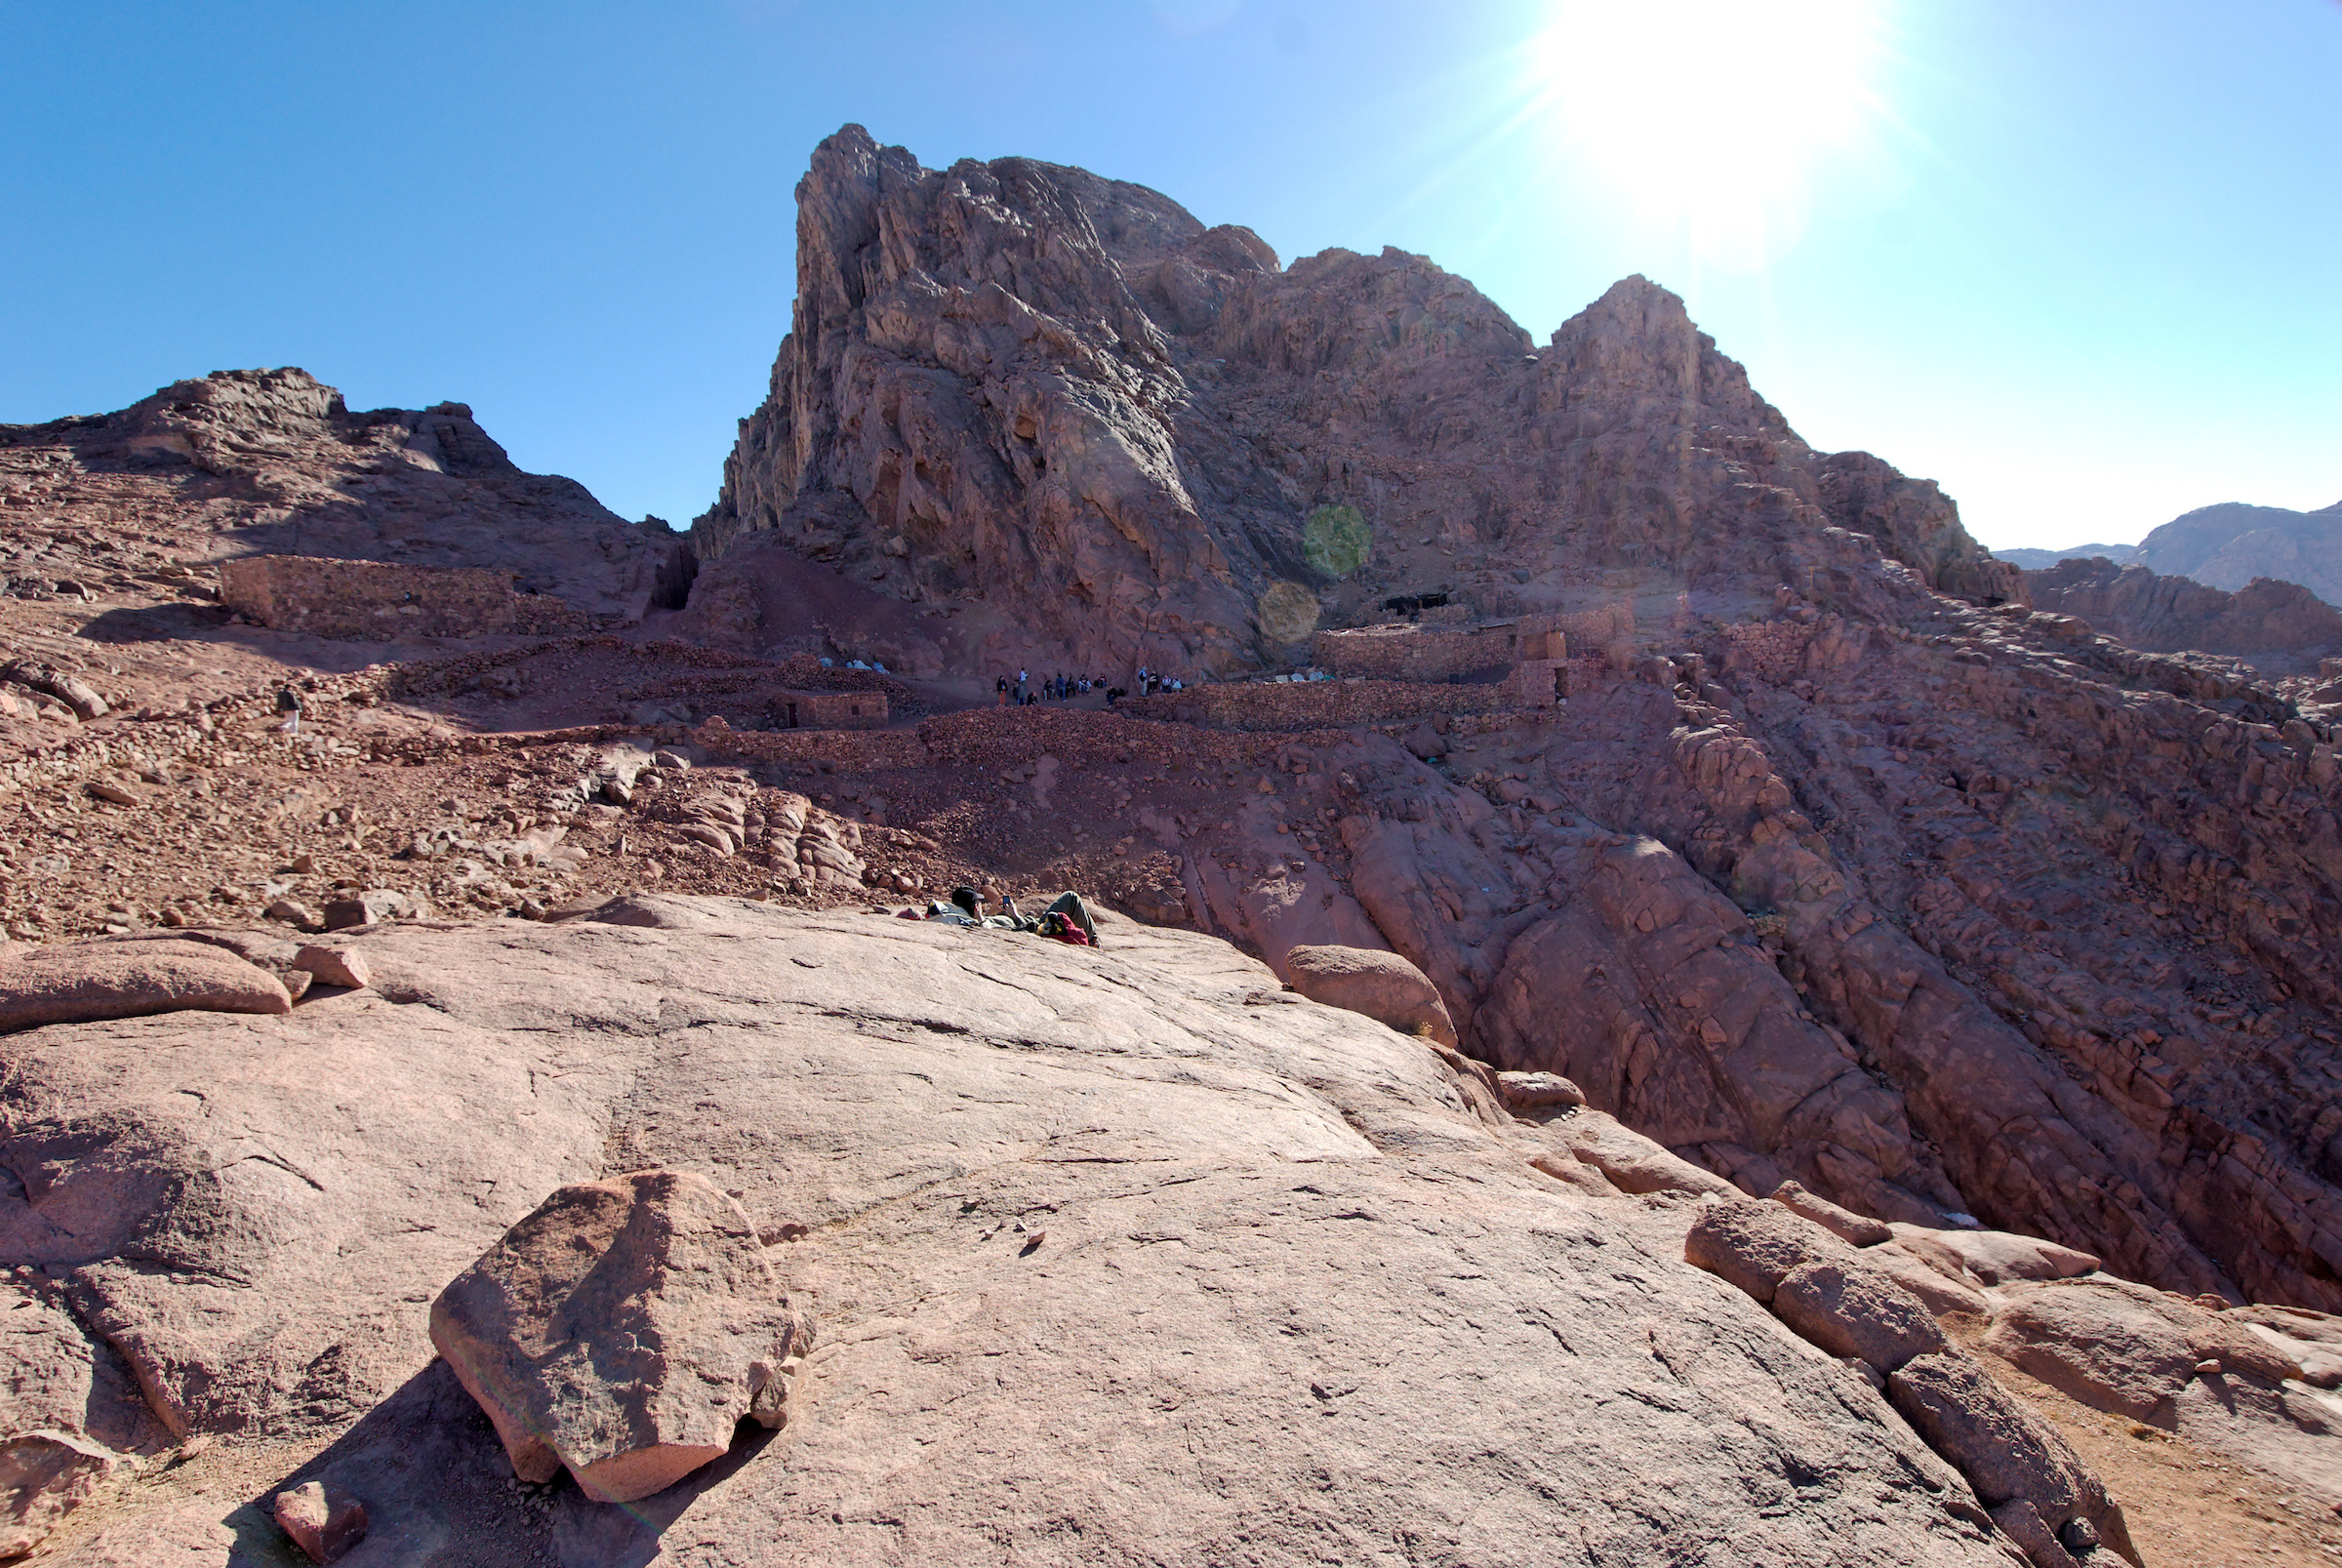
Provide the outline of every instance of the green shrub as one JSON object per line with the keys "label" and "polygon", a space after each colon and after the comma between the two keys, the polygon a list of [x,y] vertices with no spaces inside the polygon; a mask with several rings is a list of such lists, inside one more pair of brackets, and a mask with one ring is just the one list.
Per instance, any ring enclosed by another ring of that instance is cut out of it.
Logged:
{"label": "green shrub", "polygon": [[1330,504],[1317,507],[1307,518],[1304,531],[1304,557],[1312,569],[1337,580],[1347,577],[1367,563],[1371,556],[1372,528],[1357,508],[1345,504]]}

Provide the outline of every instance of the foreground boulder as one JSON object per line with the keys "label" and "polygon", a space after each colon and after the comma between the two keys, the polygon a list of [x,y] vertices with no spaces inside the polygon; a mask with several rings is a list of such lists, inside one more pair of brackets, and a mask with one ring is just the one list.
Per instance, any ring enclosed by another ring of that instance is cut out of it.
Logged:
{"label": "foreground boulder", "polygon": [[293,961],[294,971],[307,973],[319,984],[355,989],[365,988],[371,982],[371,970],[361,950],[353,945],[308,945],[302,947]]}
{"label": "foreground boulder", "polygon": [[335,1562],[365,1537],[369,1524],[361,1502],[315,1480],[277,1494],[272,1508],[277,1523],[312,1561],[321,1564]]}
{"label": "foreground boulder", "polygon": [[293,998],[277,977],[225,950],[195,941],[157,939],[152,941],[73,943],[39,947],[21,957],[0,960],[0,1031],[49,1024],[124,1018],[184,1010],[277,1014],[290,1012]]}
{"label": "foreground boulder", "polygon": [[1806,1263],[1792,1270],[1776,1286],[1773,1304],[1776,1312],[1796,1333],[1837,1356],[1857,1358],[1882,1373],[1892,1372],[1917,1356],[1945,1349],[1948,1341],[1923,1304],[1898,1284],[1857,1261]]}
{"label": "foreground boulder", "polygon": [[2068,1568],[2102,1543],[2135,1565],[2140,1561],[2120,1509],[2110,1500],[2098,1479],[2055,1431],[2026,1412],[1971,1358],[1952,1352],[1918,1357],[1889,1377],[1889,1399],[1929,1444],[1966,1476],[1999,1523],[2024,1548],[2035,1568]]}
{"label": "foreground boulder", "polygon": [[1722,1202],[1702,1214],[1689,1229],[1685,1242],[1685,1261],[1724,1279],[1760,1303],[1772,1305],[1778,1285],[1794,1270],[1815,1262],[1852,1263],[1854,1250],[1816,1224],[1779,1205],[1741,1200]]}
{"label": "foreground boulder", "polygon": [[1284,966],[1295,989],[1313,1000],[1374,1018],[1402,1033],[1423,1035],[1451,1049],[1458,1045],[1457,1031],[1438,990],[1419,967],[1395,952],[1329,945],[1293,946],[1286,952]]}
{"label": "foreground boulder", "polygon": [[657,1169],[560,1188],[442,1293],[431,1312],[431,1342],[493,1422],[518,1476],[542,1483],[566,1466],[588,1497],[626,1503],[652,1494],[724,1454],[742,1418],[775,1428],[786,1421],[786,1377],[805,1347],[806,1327],[784,1304],[747,1213],[702,1176]]}

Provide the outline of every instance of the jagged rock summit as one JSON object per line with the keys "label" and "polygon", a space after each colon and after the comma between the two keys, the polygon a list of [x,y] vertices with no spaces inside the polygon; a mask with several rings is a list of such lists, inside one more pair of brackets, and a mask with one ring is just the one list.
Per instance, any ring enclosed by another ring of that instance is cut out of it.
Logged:
{"label": "jagged rock summit", "polygon": [[[1584,606],[1626,595],[1739,602],[1881,553],[1933,586],[1994,600],[2021,597],[2020,579],[1969,540],[1946,497],[1864,453],[1816,454],[1690,321],[1679,299],[1639,276],[1621,281],[1542,347],[1468,283],[1416,255],[1329,251],[1287,266],[1248,228],[1204,225],[1158,192],[1019,157],[933,170],[851,125],[823,142],[800,185],[796,307],[765,402],[743,425],[717,503],[693,528],[708,571],[693,603],[710,634],[770,644],[803,629],[757,585],[804,557],[828,565],[871,597],[917,608],[869,645],[908,668],[1035,663],[1244,670],[1282,663],[1315,619],[1346,620],[1392,593],[1439,583],[1507,612]],[[1348,570],[1310,547],[1312,520],[1343,508],[1367,526],[1366,562]]]}

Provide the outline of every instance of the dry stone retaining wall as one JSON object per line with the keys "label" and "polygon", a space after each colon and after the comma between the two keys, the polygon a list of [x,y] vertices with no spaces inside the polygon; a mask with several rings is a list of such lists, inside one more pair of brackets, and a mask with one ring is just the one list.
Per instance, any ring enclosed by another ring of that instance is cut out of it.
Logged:
{"label": "dry stone retaining wall", "polygon": [[1517,663],[1502,681],[1456,684],[1354,678],[1310,682],[1255,682],[1203,686],[1181,692],[1125,700],[1119,710],[1140,718],[1240,730],[1284,730],[1387,723],[1429,716],[1499,713],[1554,706],[1567,693],[1567,662],[1540,660]]}
{"label": "dry stone retaining wall", "polygon": [[1555,616],[1526,616],[1451,628],[1396,623],[1358,628],[1319,631],[1312,640],[1312,659],[1316,665],[1337,675],[1404,682],[1435,682],[1530,661],[1566,658],[1566,636],[1556,631]]}
{"label": "dry stone retaining wall", "polygon": [[222,566],[222,599],[230,609],[270,627],[333,638],[384,639],[403,635],[472,636],[507,633],[540,634],[589,629],[589,619],[555,597],[515,592],[509,574],[479,568],[434,567],[265,554],[227,562]]}

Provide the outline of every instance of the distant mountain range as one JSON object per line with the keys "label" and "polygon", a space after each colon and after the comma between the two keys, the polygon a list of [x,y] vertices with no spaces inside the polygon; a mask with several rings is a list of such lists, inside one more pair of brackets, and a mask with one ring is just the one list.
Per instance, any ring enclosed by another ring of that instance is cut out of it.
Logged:
{"label": "distant mountain range", "polygon": [[2259,577],[2300,583],[2329,603],[2342,603],[2342,503],[2310,512],[2234,503],[2201,507],[2154,530],[2137,545],[2088,543],[2062,549],[2006,549],[1994,551],[1998,558],[2036,572],[2067,559],[2104,557],[2120,564],[2141,564],[2159,575],[2183,577],[2234,592]]}

